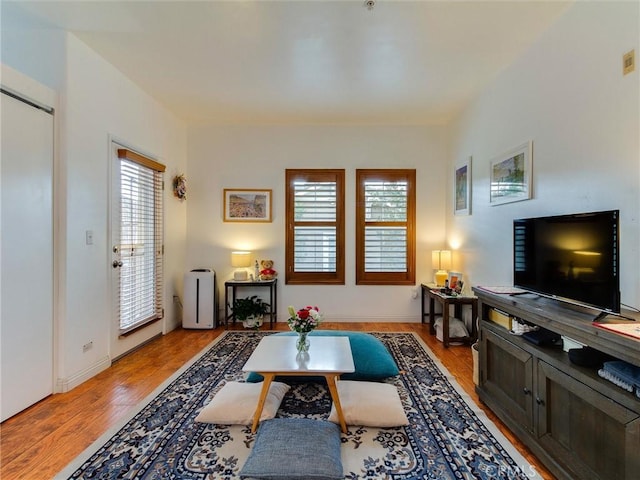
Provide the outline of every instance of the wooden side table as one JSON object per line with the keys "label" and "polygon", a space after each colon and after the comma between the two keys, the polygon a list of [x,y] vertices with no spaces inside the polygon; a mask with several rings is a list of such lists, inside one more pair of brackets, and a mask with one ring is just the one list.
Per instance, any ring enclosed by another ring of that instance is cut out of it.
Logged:
{"label": "wooden side table", "polygon": [[[437,289],[434,289],[422,283],[422,313],[421,320],[424,324],[427,315],[429,316],[430,332],[432,335],[436,335],[435,326],[435,303],[437,302],[441,305],[442,309],[443,345],[448,348],[450,341],[463,342],[467,344],[472,344],[477,338],[478,299],[474,296],[459,296],[446,295]],[[466,337],[449,337],[449,326],[450,306],[454,305],[454,313],[456,317],[462,319],[462,305],[471,305],[472,311],[472,328],[471,335]],[[425,298],[429,299],[429,310],[428,315],[425,311]]]}
{"label": "wooden side table", "polygon": [[235,302],[237,295],[236,289],[240,288],[249,287],[258,287],[269,288],[269,300],[270,310],[267,314],[270,320],[270,329],[274,328],[272,323],[277,322],[277,277],[276,279],[260,281],[240,281],[230,280],[225,282],[225,311],[224,320],[226,329],[231,318],[234,324],[236,320],[232,307]]}

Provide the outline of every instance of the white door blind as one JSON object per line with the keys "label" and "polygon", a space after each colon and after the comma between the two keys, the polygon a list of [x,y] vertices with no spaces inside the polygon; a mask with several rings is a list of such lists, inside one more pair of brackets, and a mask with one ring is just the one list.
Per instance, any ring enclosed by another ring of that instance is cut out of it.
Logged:
{"label": "white door blind", "polygon": [[364,245],[364,272],[407,272],[407,235],[408,187],[407,181],[389,181],[367,180],[364,184],[365,214]]}
{"label": "white door blind", "polygon": [[120,258],[119,293],[119,326],[121,335],[146,323],[162,317],[162,304],[163,232],[162,173],[139,163],[122,157],[119,149],[120,165],[120,237],[117,252]]}
{"label": "white door blind", "polygon": [[336,272],[336,223],[337,189],[336,182],[295,181],[293,186],[294,196],[294,272]]}

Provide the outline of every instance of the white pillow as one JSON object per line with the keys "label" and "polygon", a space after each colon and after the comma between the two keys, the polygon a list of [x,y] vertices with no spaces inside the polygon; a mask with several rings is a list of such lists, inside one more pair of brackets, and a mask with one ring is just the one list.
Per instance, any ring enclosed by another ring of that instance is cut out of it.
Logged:
{"label": "white pillow", "polygon": [[[409,423],[396,387],[387,383],[356,381],[338,381],[337,388],[340,402],[346,424],[353,425],[379,427],[386,427],[403,426]],[[338,417],[334,403],[328,420],[335,423],[339,423]]]}
{"label": "white pillow", "polygon": [[[248,383],[231,381],[225,384],[214,397],[209,404],[202,409],[195,420],[203,423],[226,424],[236,424],[247,425],[252,424],[253,419],[260,395],[263,383]],[[291,387],[287,384],[279,382],[271,382],[260,419],[264,420],[274,418],[284,396]]]}

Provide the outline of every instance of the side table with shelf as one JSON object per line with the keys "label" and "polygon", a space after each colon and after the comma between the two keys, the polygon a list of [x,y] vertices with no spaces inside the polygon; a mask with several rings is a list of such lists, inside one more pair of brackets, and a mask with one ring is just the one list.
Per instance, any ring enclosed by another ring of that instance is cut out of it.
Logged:
{"label": "side table with shelf", "polygon": [[277,278],[272,280],[244,281],[229,280],[225,282],[225,311],[224,320],[226,329],[230,318],[235,325],[236,319],[232,307],[237,297],[237,288],[255,288],[257,287],[269,288],[269,300],[270,310],[266,313],[269,317],[270,328],[273,328],[273,323],[277,322]]}
{"label": "side table with shelf", "polygon": [[[438,290],[429,285],[421,284],[422,297],[421,302],[421,321],[424,325],[427,316],[429,317],[430,329],[432,335],[436,335],[435,326],[435,303],[438,302],[442,308],[443,345],[448,348],[451,341],[462,342],[468,344],[472,344],[477,338],[478,299],[474,296],[450,295],[446,295]],[[462,306],[466,305],[470,305],[472,310],[472,329],[470,335],[466,337],[449,337],[450,305],[454,305],[454,313],[455,317],[462,319]],[[428,298],[429,304],[429,312],[425,312],[425,300]]]}

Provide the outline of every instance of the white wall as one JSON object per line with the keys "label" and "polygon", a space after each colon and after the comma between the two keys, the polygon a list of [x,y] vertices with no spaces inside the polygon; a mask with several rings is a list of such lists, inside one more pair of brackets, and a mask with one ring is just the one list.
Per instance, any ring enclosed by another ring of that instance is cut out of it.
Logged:
{"label": "white wall", "polygon": [[[464,260],[463,271],[474,284],[495,285],[512,285],[512,222],[514,218],[578,212],[619,209],[621,218],[621,293],[623,302],[640,308],[640,166],[639,131],[640,82],[638,70],[626,76],[622,76],[622,55],[633,48],[639,54],[639,7],[637,2],[577,2],[520,58],[500,75],[459,118],[453,128],[451,165],[473,155],[472,215],[468,217],[448,217],[448,240],[461,246],[461,256]],[[489,207],[489,166],[492,158],[528,140],[533,140],[533,200]]]}
{"label": "white wall", "polygon": [[[640,307],[640,231],[638,217],[640,211],[639,114],[638,72],[621,77],[621,55],[634,47],[638,57],[638,4],[633,2],[577,2],[527,53],[497,78],[454,124],[451,143],[445,127],[307,126],[192,126],[188,131],[185,125],[72,35],[13,22],[3,6],[2,31],[2,60],[10,66],[57,90],[60,99],[58,150],[61,171],[57,186],[61,243],[57,252],[58,269],[58,385],[69,389],[108,364],[114,331],[109,314],[108,140],[111,135],[153,155],[167,165],[167,184],[176,173],[186,172],[189,186],[188,201],[181,203],[166,189],[165,303],[168,323],[156,331],[172,329],[180,318],[171,297],[181,291],[184,270],[212,265],[222,281],[231,276],[229,252],[238,247],[254,250],[256,258],[273,258],[277,269],[284,268],[284,169],[345,167],[347,175],[347,280],[345,286],[286,286],[281,275],[279,298],[281,320],[287,304],[317,303],[331,320],[419,320],[419,301],[411,299],[411,287],[354,286],[354,173],[356,168],[396,167],[418,169],[417,283],[432,281],[430,250],[444,246],[446,225],[450,243],[461,245],[460,255],[454,256],[454,269],[462,270],[473,284],[511,284],[511,220],[516,217],[617,208],[621,209],[622,300]],[[534,199],[495,207],[488,206],[488,166],[492,157],[530,138],[534,143]],[[269,224],[231,224],[222,222],[222,188],[273,188],[274,222]],[[471,154],[473,158],[473,214],[468,217],[452,217],[452,166]],[[94,230],[94,245],[85,245],[85,230]],[[83,354],[81,345],[92,340],[95,348]]]}
{"label": "white wall", "polygon": [[65,33],[58,29],[47,28],[31,15],[22,11],[19,2],[2,2],[0,18],[1,23],[0,34],[0,46],[2,63],[11,66],[27,76],[56,91],[62,88],[64,79],[65,45]]}
{"label": "white wall", "polygon": [[[58,175],[55,192],[59,215],[57,227],[60,233],[60,242],[56,249],[57,277],[56,317],[57,389],[64,392],[110,365],[111,359],[137,344],[179,325],[181,313],[172,296],[181,292],[185,260],[186,224],[186,204],[173,197],[170,178],[186,170],[186,124],[148,95],[73,35],[30,26],[26,19],[12,17],[3,11],[3,34],[2,57],[16,70],[33,76],[36,80],[55,87],[59,96],[59,105],[56,115],[58,132],[57,137]],[[111,315],[110,277],[111,273],[111,241],[109,237],[110,141],[111,137],[156,158],[167,166],[165,198],[165,319],[120,340],[117,336],[117,325]],[[86,230],[93,230],[93,245],[85,245]],[[93,341],[93,348],[83,353],[83,345]]]}
{"label": "white wall", "polygon": [[[142,341],[176,326],[177,318],[172,299],[184,268],[184,243],[186,228],[186,206],[172,196],[171,177],[186,167],[186,125],[169,112],[73,35],[68,33],[66,47],[67,59],[62,132],[64,136],[61,140],[66,172],[66,240],[66,291],[62,297],[65,304],[65,330],[61,342],[63,356],[60,377],[73,384],[76,376],[85,376],[83,368],[92,368],[107,355],[111,358],[118,356]],[[165,324],[159,323],[140,330],[122,339],[117,338],[118,332],[111,315],[110,281],[112,268],[109,216],[110,162],[110,137],[151,155],[167,166],[165,198],[165,230],[167,234],[165,249]],[[85,230],[94,231],[94,245],[85,245]],[[94,348],[83,354],[82,346],[92,340]]]}
{"label": "white wall", "polygon": [[[191,126],[189,130],[188,176],[189,188],[187,265],[188,269],[209,266],[217,271],[220,283],[232,276],[233,269],[230,265],[230,250],[242,248],[250,250],[258,260],[266,258],[274,259],[277,272],[284,269],[285,248],[284,244],[285,168],[344,168],[346,175],[346,286],[289,286],[284,284],[284,271],[279,276],[279,320],[286,320],[286,306],[318,305],[324,312],[327,320],[364,321],[419,321],[420,301],[411,297],[413,286],[355,286],[355,263],[355,169],[360,168],[415,168],[417,173],[417,284],[432,281],[430,250],[443,245],[445,221],[444,207],[446,194],[443,179],[447,174],[446,128],[437,127],[327,126]],[[273,188],[273,223],[223,223],[223,188]]]}

